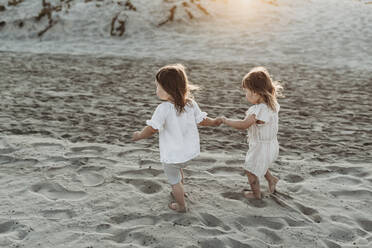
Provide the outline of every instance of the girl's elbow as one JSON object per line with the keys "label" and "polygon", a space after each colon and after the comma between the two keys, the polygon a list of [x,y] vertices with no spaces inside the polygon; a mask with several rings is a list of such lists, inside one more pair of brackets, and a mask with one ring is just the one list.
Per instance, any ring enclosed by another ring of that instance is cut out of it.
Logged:
{"label": "girl's elbow", "polygon": [[153,129],[152,131],[151,129],[151,135],[153,135],[157,133],[159,131],[157,129]]}
{"label": "girl's elbow", "polygon": [[148,126],[148,131],[149,129],[148,133],[151,135],[152,135],[158,132],[158,129],[153,128],[152,126]]}

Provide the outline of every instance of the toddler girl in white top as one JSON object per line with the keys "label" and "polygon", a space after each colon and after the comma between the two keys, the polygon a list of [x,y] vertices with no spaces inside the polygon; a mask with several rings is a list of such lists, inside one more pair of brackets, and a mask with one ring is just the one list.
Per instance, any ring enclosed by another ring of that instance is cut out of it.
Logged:
{"label": "toddler girl in white top", "polygon": [[245,120],[233,120],[222,117],[223,123],[237,129],[248,129],[248,137],[249,149],[246,155],[244,168],[253,192],[244,192],[244,196],[248,198],[254,198],[261,199],[261,195],[259,182],[259,178],[265,177],[268,182],[270,193],[274,193],[276,185],[279,179],[270,174],[269,167],[277,158],[279,151],[279,146],[277,138],[278,126],[278,119],[279,105],[276,98],[282,88],[277,82],[273,82],[267,70],[262,67],[255,67],[242,79],[242,86],[246,94],[247,100],[254,105],[247,110]]}
{"label": "toddler girl in white top", "polygon": [[159,99],[165,101],[158,105],[151,119],[146,122],[147,126],[140,132],[135,132],[133,136],[134,141],[150,137],[155,133],[159,131],[159,138],[160,160],[163,164],[165,173],[172,188],[172,193],[176,201],[169,204],[170,209],[180,212],[185,212],[186,208],[184,196],[183,179],[183,173],[182,169],[186,166],[186,162],[194,158],[200,154],[200,145],[197,124],[204,126],[219,126],[222,122],[221,118],[212,119],[208,118],[206,113],[201,111],[196,102],[189,97],[190,88],[192,87],[188,82],[184,67],[180,64],[170,65],[161,68],[156,75],[156,93]]}

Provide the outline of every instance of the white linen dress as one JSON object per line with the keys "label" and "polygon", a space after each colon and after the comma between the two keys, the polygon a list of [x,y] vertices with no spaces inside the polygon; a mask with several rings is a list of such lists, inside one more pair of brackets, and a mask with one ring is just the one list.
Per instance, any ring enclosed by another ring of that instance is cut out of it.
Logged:
{"label": "white linen dress", "polygon": [[261,104],[256,104],[249,108],[245,115],[250,115],[255,114],[257,120],[265,122],[264,124],[258,124],[256,123],[249,127],[248,132],[248,139],[249,149],[246,155],[244,169],[261,178],[265,175],[271,164],[275,161],[278,156],[279,152],[279,146],[277,138],[278,128],[278,114],[280,107],[278,103],[276,106],[276,111],[274,111],[270,108],[264,103],[259,103]]}

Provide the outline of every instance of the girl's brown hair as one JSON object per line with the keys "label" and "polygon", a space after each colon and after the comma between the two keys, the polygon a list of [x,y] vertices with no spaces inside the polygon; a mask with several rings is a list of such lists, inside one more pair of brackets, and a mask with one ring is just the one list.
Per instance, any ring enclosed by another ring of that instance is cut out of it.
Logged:
{"label": "girl's brown hair", "polygon": [[197,87],[189,83],[185,70],[185,67],[181,64],[176,64],[172,65],[168,65],[163,67],[157,72],[156,76],[156,80],[161,86],[173,99],[175,107],[178,113],[182,113],[185,109],[185,106],[191,102],[191,97],[190,90],[197,89]]}
{"label": "girl's brown hair", "polygon": [[277,81],[273,81],[270,76],[266,68],[262,67],[254,67],[249,73],[245,75],[242,81],[242,88],[248,89],[261,96],[264,101],[268,106],[270,108],[274,111],[276,111],[277,96],[282,96],[282,92],[283,88]]}

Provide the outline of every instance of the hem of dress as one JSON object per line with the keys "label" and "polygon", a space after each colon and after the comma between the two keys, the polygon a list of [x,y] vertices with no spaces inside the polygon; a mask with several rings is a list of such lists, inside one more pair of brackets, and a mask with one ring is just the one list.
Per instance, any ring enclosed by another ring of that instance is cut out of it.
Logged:
{"label": "hem of dress", "polygon": [[171,160],[162,160],[161,158],[160,162],[162,163],[169,164],[175,164],[184,163],[189,161],[195,158],[200,155],[200,151],[198,152],[197,152],[189,156],[187,156],[187,158],[180,160],[175,161]]}
{"label": "hem of dress", "polygon": [[[254,174],[255,176],[261,179],[265,176],[266,173],[261,176],[262,175],[257,175],[257,173],[253,172],[253,171],[246,168],[245,165],[245,163],[243,169],[249,172],[250,173]],[[266,169],[269,170],[269,169],[270,168]]]}

